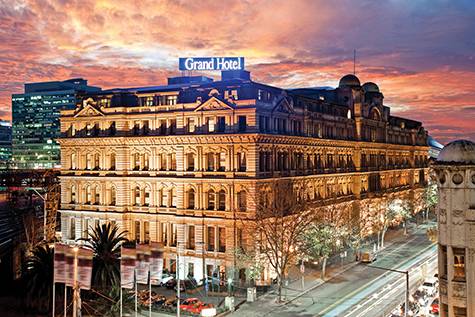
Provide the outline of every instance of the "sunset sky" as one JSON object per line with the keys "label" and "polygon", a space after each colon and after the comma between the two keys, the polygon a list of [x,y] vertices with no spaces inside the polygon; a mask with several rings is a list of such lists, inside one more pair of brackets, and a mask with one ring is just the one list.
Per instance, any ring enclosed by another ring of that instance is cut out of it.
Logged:
{"label": "sunset sky", "polygon": [[393,114],[421,121],[433,136],[442,143],[459,138],[475,139],[475,1],[402,0],[372,1],[357,0],[315,1],[201,1],[44,0],[28,1],[0,0],[0,118],[11,119],[11,93],[21,93],[25,82],[63,80],[73,77],[84,77],[90,84],[107,88],[164,84],[167,76],[178,75],[178,56],[243,56],[254,80],[283,87],[337,86],[340,77],[353,71],[353,49],[357,50],[357,75],[362,82],[373,81],[379,85]]}

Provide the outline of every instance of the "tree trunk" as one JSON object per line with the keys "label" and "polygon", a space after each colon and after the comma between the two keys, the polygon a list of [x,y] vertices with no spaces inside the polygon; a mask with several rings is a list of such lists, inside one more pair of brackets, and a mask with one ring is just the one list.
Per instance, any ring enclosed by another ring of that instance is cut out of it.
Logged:
{"label": "tree trunk", "polygon": [[324,257],[323,259],[322,266],[321,275],[321,279],[323,280],[325,279],[326,267],[327,261],[327,257]]}
{"label": "tree trunk", "polygon": [[407,221],[408,220],[404,219],[404,235],[407,235]]}
{"label": "tree trunk", "polygon": [[387,230],[388,229],[383,229],[381,233],[381,248],[384,248],[384,242],[385,234]]}
{"label": "tree trunk", "polygon": [[277,298],[277,302],[282,302],[282,286],[283,282],[281,277],[278,273],[277,278],[278,294]]}

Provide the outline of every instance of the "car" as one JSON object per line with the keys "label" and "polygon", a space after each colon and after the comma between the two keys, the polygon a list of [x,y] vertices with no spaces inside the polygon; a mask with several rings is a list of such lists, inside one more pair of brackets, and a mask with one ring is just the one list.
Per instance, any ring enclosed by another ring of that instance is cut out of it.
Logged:
{"label": "car", "polygon": [[199,299],[195,298],[188,298],[190,299],[185,299],[181,305],[180,304],[180,309],[184,311],[188,312],[192,314],[200,314],[203,309],[213,308],[213,305],[211,304],[201,302]]}
{"label": "car", "polygon": [[159,282],[159,286],[165,286],[167,282],[175,278],[174,275],[163,275]]}
{"label": "car", "polygon": [[174,289],[177,284],[177,280],[174,278],[170,279],[163,285],[168,289]]}
{"label": "car", "polygon": [[430,313],[438,315],[439,313],[439,302],[438,298],[435,298],[432,303],[430,307]]}
{"label": "car", "polygon": [[430,278],[426,280],[425,280],[423,284],[422,285],[422,289],[430,296],[434,296],[437,292],[438,283],[438,279],[434,278]]}
{"label": "car", "polygon": [[359,261],[363,263],[370,263],[374,262],[377,258],[377,253],[372,251],[361,251],[359,254]]}
{"label": "car", "polygon": [[[180,291],[184,291],[188,289],[192,289],[196,287],[197,285],[195,280],[193,279],[188,279],[184,280],[180,280]],[[174,290],[177,291],[177,284],[175,280],[175,283]]]}

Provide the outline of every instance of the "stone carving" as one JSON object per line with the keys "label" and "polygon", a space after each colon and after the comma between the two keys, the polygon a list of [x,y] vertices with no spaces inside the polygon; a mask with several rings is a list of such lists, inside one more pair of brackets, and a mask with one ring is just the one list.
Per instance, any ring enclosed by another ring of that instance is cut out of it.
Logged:
{"label": "stone carving", "polygon": [[457,173],[453,175],[452,180],[454,184],[458,185],[462,183],[463,181],[463,176],[461,174]]}
{"label": "stone carving", "polygon": [[439,291],[440,289],[440,294],[443,295],[447,295],[447,282],[442,280],[440,282]]}
{"label": "stone carving", "polygon": [[452,213],[452,223],[455,225],[462,225],[464,222],[464,214],[463,210],[454,210]]}
{"label": "stone carving", "polygon": [[446,224],[447,220],[446,211],[445,209],[439,209],[439,222],[442,224]]}
{"label": "stone carving", "polygon": [[474,173],[471,177],[471,181],[475,186],[475,175]]}
{"label": "stone carving", "polygon": [[466,286],[465,288],[465,283],[460,283],[454,282],[452,283],[453,295],[454,297],[465,298],[465,292]]}

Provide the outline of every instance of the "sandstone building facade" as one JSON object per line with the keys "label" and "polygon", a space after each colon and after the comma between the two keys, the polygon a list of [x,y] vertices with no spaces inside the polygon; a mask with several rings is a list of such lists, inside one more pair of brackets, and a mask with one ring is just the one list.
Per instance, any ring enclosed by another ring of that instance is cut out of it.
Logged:
{"label": "sandstone building facade", "polygon": [[459,317],[463,316],[474,317],[475,313],[475,175],[475,143],[468,141],[459,140],[449,143],[440,153],[434,167],[437,177],[439,190],[438,219],[438,270],[440,294],[440,313],[442,317]]}
{"label": "sandstone building facade", "polygon": [[392,196],[402,196],[414,199],[421,195],[427,180],[427,134],[420,122],[392,116],[377,85],[371,82],[361,85],[355,75],[343,76],[337,89],[302,89],[286,90],[254,82],[247,71],[224,72],[221,82],[204,77],[171,77],[167,86],[109,90],[85,95],[75,109],[61,111],[61,217],[62,239],[70,241],[86,236],[92,224],[111,221],[128,231],[129,238],[141,243],[152,241],[163,242],[165,246],[165,266],[172,271],[176,270],[175,259],[178,251],[185,265],[179,269],[185,276],[192,275],[199,281],[204,275],[218,274],[222,279],[234,264],[234,249],[250,244],[237,218],[255,211],[256,205],[264,197],[270,200],[272,184],[291,179],[296,194],[309,201],[338,204],[357,213],[366,225],[380,213],[381,202]]}

